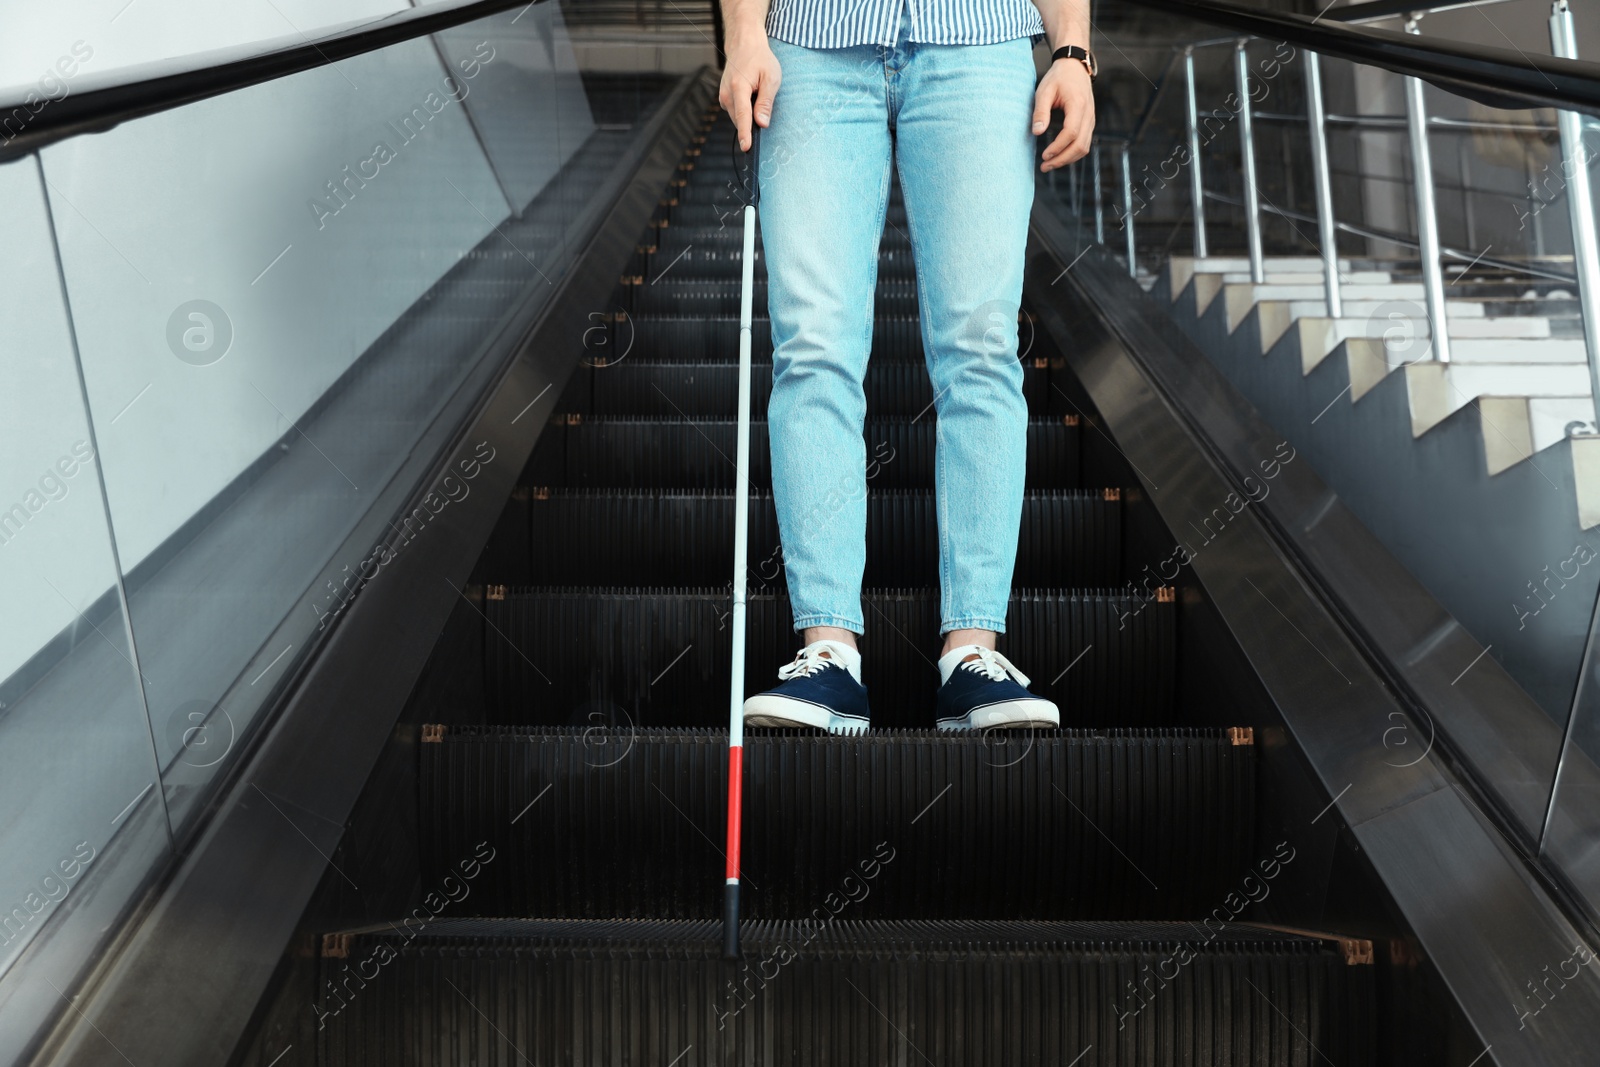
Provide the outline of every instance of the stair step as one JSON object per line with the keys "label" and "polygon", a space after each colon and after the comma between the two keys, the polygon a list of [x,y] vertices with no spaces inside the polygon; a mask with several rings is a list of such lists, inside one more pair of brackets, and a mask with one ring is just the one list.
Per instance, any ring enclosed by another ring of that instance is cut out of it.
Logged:
{"label": "stair step", "polygon": [[1376,1060],[1375,967],[1346,965],[1345,955],[1326,941],[1237,925],[985,922],[887,923],[830,917],[814,923],[747,923],[742,961],[724,961],[717,922],[585,922],[445,919],[325,937],[317,1002],[319,1062],[344,1064],[561,1064],[579,1067],[708,1064],[821,1067],[867,1063],[965,1065],[1094,1063],[1165,1067],[1183,1064],[1344,1065]]}
{"label": "stair step", "polygon": [[[1588,365],[1584,339],[1538,337],[1526,339],[1486,339],[1467,336],[1461,339],[1453,339],[1450,347],[1452,361],[1459,363],[1494,364],[1554,364],[1567,363]],[[1531,319],[1522,321],[1541,324],[1548,331],[1548,324],[1543,320]],[[1514,322],[1519,320],[1496,319],[1484,321],[1501,323]]]}
{"label": "stair step", "polygon": [[[727,584],[717,588],[488,588],[484,604],[485,686],[491,722],[513,725],[584,725],[596,720],[655,725],[715,726],[726,722],[731,653],[726,630],[731,605]],[[1171,589],[1134,597],[1131,592],[1013,589],[1000,649],[1033,679],[1032,692],[1057,702],[1065,726],[1150,727],[1173,725],[1174,607]],[[937,682],[939,596],[936,589],[864,591],[863,680],[869,691],[875,727],[931,728]],[[751,594],[747,606],[746,693],[753,694],[776,685],[776,668],[792,660],[798,646],[788,597],[781,592]],[[764,562],[752,554],[753,569]]]}
{"label": "stair step", "polygon": [[[1341,287],[1341,299],[1356,301],[1407,301],[1421,305],[1425,298],[1425,291],[1421,283],[1399,282],[1384,282],[1372,284],[1352,284]],[[1276,284],[1251,284],[1247,282],[1230,284],[1224,288],[1252,297],[1255,302],[1268,300],[1297,301],[1325,301],[1325,291],[1321,283],[1310,285]]]}
{"label": "stair step", "polygon": [[[1174,257],[1174,264],[1189,265],[1193,273],[1228,274],[1245,274],[1247,279],[1252,265],[1248,257],[1213,256],[1204,258],[1184,257]],[[1263,263],[1268,273],[1289,273],[1314,274],[1320,277],[1324,266],[1320,256],[1266,256]],[[1348,272],[1353,268],[1348,260],[1340,260],[1341,272]]]}
{"label": "stair step", "polygon": [[[724,415],[697,418],[593,417],[559,415],[543,432],[523,477],[524,485],[590,487],[658,486],[682,489],[730,489],[734,486],[737,420]],[[864,431],[866,471],[873,490],[934,486],[937,419],[931,410],[917,419],[868,417]],[[1061,418],[1035,417],[1028,422],[1026,476],[1029,489],[1065,489],[1079,486],[1079,425]],[[757,489],[771,489],[768,422],[758,419],[750,424],[750,484]]]}
{"label": "stair step", "polygon": [[[535,585],[716,585],[730,578],[736,498],[731,491],[563,488],[534,494],[527,503],[529,560],[527,583]],[[1119,497],[1099,490],[1034,490],[1023,497],[1019,540],[1012,581],[1024,587],[1110,587],[1120,579],[1121,505]],[[871,489],[865,499],[867,585],[883,587],[939,587],[939,540],[935,495],[932,489]],[[773,496],[766,492],[753,494],[749,505],[748,582],[753,589],[782,586],[785,566]],[[840,488],[836,509],[817,516],[819,522],[843,521],[849,490]]]}
{"label": "stair step", "polygon": [[[1543,318],[1515,317],[1455,316],[1447,309],[1450,338],[1473,342],[1465,345],[1452,344],[1452,352],[1478,353],[1498,348],[1508,352],[1539,351],[1541,346],[1525,347],[1514,342],[1543,341],[1550,337],[1549,321]],[[1387,311],[1381,311],[1369,316],[1347,316],[1332,321],[1337,338],[1359,337],[1380,338],[1391,335],[1408,340],[1413,336],[1428,337],[1432,333],[1425,313],[1419,308],[1412,314],[1401,313],[1391,305]],[[1550,352],[1561,351],[1559,347],[1543,349]],[[1397,317],[1390,317],[1388,312],[1395,312]],[[1538,360],[1542,362],[1554,362],[1559,360]]]}
{"label": "stair step", "polygon": [[[1426,312],[1421,304],[1408,301],[1406,307],[1397,307],[1395,301],[1388,299],[1362,299],[1354,300],[1342,298],[1343,321],[1376,318],[1386,324],[1392,323],[1391,313],[1398,313],[1404,319],[1426,319]],[[1486,316],[1485,303],[1468,299],[1453,299],[1446,300],[1446,312],[1453,325],[1464,319],[1480,319]],[[1319,295],[1316,299],[1288,301],[1290,318],[1327,318],[1327,308],[1324,298]]]}
{"label": "stair step", "polygon": [[1589,397],[1591,387],[1587,364],[1479,364],[1471,362],[1454,362],[1447,364],[1428,362],[1405,367],[1413,436],[1420,436],[1478,397],[1515,397],[1574,398]]}
{"label": "stair step", "polygon": [[1536,397],[1527,399],[1532,450],[1537,452],[1569,437],[1568,428],[1575,423],[1583,424],[1578,432],[1593,433],[1595,428],[1595,406],[1592,398],[1547,398]]}
{"label": "stair step", "polygon": [[[1324,287],[1324,275],[1320,268],[1312,271],[1295,271],[1284,269],[1269,271],[1266,275],[1266,285],[1315,286],[1320,289]],[[1358,270],[1339,273],[1340,286],[1358,285],[1367,286],[1390,284],[1394,279],[1387,271]],[[1243,283],[1248,284],[1253,281],[1247,268],[1241,271],[1211,272],[1203,273],[1220,273],[1222,280],[1225,284]]]}
{"label": "stair step", "polygon": [[[737,364],[719,360],[667,361],[636,355],[602,366],[579,366],[574,372],[556,410],[584,415],[623,416],[675,415],[686,418],[730,415],[737,410]],[[879,358],[876,354],[869,362],[864,382],[868,417],[929,417],[935,396],[923,363]],[[1066,395],[1051,384],[1053,374],[1065,379],[1068,372],[1051,368],[1042,360],[1024,360],[1024,395],[1033,414],[1077,418],[1076,409]],[[766,411],[772,378],[771,362],[755,362],[752,371],[752,412]]]}
{"label": "stair step", "polygon": [[[744,755],[743,914],[751,918],[803,918],[882,842],[890,843],[897,858],[852,910],[856,918],[1132,918],[1205,915],[1255,863],[1255,749],[1224,728],[1165,731],[885,732],[840,737],[802,731],[749,730]],[[434,726],[420,750],[423,884],[439,884],[479,840],[492,842],[498,856],[455,915],[697,919],[721,913],[720,849],[726,801],[727,732],[592,727],[557,729]]]}

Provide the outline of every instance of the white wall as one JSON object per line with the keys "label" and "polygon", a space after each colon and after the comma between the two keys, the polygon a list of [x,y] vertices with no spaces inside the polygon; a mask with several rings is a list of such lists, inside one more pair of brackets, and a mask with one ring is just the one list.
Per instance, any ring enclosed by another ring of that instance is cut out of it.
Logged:
{"label": "white wall", "polygon": [[[0,17],[0,100],[11,101],[44,78],[46,95],[56,96],[128,68],[217,49],[282,39],[296,41],[330,27],[406,9],[406,0],[227,0],[218,3],[189,0],[74,0],[70,3],[10,0]],[[72,57],[75,42],[90,53],[69,78],[50,79],[47,75],[63,57]]]}
{"label": "white wall", "polygon": [[[43,154],[93,414],[98,427],[122,566],[128,571],[280,437],[377,336],[509,212],[460,106],[443,89],[444,70],[428,40],[418,40],[52,146]],[[197,367],[178,358],[169,345],[168,321],[179,306],[197,298],[220,306],[232,324],[233,344],[219,362]],[[407,143],[397,130],[408,115],[442,105]],[[380,143],[394,153],[390,162],[368,164]],[[333,180],[346,181],[347,203],[326,191]]]}
{"label": "white wall", "polygon": [[37,170],[31,159],[0,166],[0,285],[0,395],[0,603],[9,607],[0,614],[0,680],[9,676],[50,638],[71,623],[114,582],[114,569],[94,462],[82,463],[89,437]]}
{"label": "white wall", "polygon": [[[444,61],[424,38],[50,146],[42,155],[122,566],[129,571],[279,439],[376,338],[511,211],[460,102],[451,98]],[[0,290],[7,305],[0,351],[0,511],[46,499],[11,544],[0,543],[0,602],[29,607],[0,615],[0,681],[76,618],[71,606],[38,581],[46,573],[80,609],[112,585],[110,566],[84,566],[93,520],[104,524],[93,468],[74,476],[60,501],[26,495],[79,440],[87,440],[38,173],[31,159],[0,168]],[[445,54],[515,197],[531,199],[594,128],[585,99],[572,72],[575,68],[557,4],[545,4],[452,31]],[[91,0],[70,10],[50,4],[8,14],[0,42],[0,72],[30,68],[63,37],[104,19],[107,62],[143,62],[164,47],[202,50],[264,34],[283,22],[265,2],[213,5],[137,0],[116,17],[117,5]],[[233,334],[227,353],[207,366],[175,356],[167,330],[176,310],[195,299],[220,306]],[[272,0],[304,28],[405,7],[376,0]],[[349,168],[372,176],[345,184],[343,201],[326,188]],[[386,163],[363,166],[381,141],[393,154]],[[413,113],[411,138],[398,127]]]}

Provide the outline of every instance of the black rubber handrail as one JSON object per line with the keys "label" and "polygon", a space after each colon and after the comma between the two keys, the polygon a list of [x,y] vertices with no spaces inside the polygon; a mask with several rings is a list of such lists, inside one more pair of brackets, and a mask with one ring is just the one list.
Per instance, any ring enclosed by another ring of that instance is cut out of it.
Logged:
{"label": "black rubber handrail", "polygon": [[1600,115],[1600,63],[1541,56],[1535,58],[1514,50],[1443,40],[1365,26],[1343,25],[1323,18],[1266,11],[1217,0],[1123,0],[1131,6],[1182,17],[1256,37],[1285,42],[1329,56],[1387,69],[1396,73],[1418,77],[1458,95],[1502,109],[1552,106]]}
{"label": "black rubber handrail", "polygon": [[190,68],[140,77],[122,83],[87,89],[45,103],[36,112],[23,102],[0,102],[0,162],[18,158],[53,142],[82,133],[103,131],[129,120],[164,111],[401,43],[517,7],[530,7],[545,0],[444,0],[374,20],[340,28],[316,38],[306,37],[240,57],[237,48],[178,59]]}

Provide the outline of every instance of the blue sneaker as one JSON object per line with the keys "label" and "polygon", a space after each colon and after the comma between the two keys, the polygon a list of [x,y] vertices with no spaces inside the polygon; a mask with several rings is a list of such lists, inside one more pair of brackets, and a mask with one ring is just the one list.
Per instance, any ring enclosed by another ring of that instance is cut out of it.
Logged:
{"label": "blue sneaker", "polygon": [[936,698],[937,725],[940,730],[964,730],[994,728],[1051,728],[1059,726],[1060,716],[1056,704],[1027,692],[1028,679],[1000,653],[977,645],[954,648],[938,661],[942,682]]}
{"label": "blue sneaker", "polygon": [[870,724],[866,687],[859,681],[860,656],[859,651],[838,641],[816,641],[800,650],[793,662],[779,669],[780,684],[775,688],[748,698],[743,705],[744,723],[749,726],[766,727],[810,727],[840,733],[865,731]]}

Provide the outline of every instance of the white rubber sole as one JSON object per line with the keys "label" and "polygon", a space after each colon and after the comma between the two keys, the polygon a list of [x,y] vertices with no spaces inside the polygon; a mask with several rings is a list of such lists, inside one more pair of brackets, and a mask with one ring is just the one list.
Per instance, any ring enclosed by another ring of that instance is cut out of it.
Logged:
{"label": "white rubber sole", "polygon": [[814,728],[837,734],[864,732],[870,725],[868,720],[836,714],[824,706],[790,698],[759,694],[747,699],[743,706],[743,720],[746,726],[781,728]]}
{"label": "white rubber sole", "polygon": [[1060,719],[1059,710],[1054,703],[1043,699],[1009,701],[980,707],[963,717],[938,720],[937,725],[940,730],[957,731],[992,729],[1042,729],[1059,727]]}

